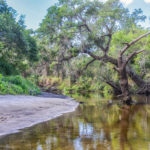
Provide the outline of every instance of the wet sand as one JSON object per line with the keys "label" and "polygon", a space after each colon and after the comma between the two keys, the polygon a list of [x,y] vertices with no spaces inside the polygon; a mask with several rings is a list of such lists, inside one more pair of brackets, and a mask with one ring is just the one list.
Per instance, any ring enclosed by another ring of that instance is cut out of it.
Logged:
{"label": "wet sand", "polygon": [[69,97],[61,95],[58,95],[46,93],[43,93],[39,96],[22,96],[4,95],[6,96],[0,95],[0,136],[8,134],[18,132],[20,128],[21,129],[46,121],[50,120],[59,116],[65,113],[74,111],[77,107],[78,103]]}

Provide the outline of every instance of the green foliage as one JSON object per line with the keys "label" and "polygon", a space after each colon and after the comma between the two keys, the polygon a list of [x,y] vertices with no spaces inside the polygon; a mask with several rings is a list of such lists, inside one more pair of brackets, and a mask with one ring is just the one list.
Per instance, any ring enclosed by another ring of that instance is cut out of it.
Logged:
{"label": "green foliage", "polygon": [[[138,23],[145,20],[145,17],[142,13],[142,9],[135,10],[132,14],[121,4],[119,0],[109,0],[104,3],[98,0],[91,1],[89,0],[59,0],[57,4],[49,8],[46,16],[43,20],[36,34],[31,30],[27,30],[24,24],[24,16],[20,16],[19,21],[17,18],[17,12],[12,8],[8,6],[5,0],[0,0],[0,73],[4,75],[14,75],[21,74],[29,77],[27,78],[37,84],[39,82],[42,84],[53,86],[58,84],[60,89],[64,90],[65,92],[74,91],[78,92],[85,91],[91,91],[100,90],[106,96],[112,93],[110,87],[104,83],[103,76],[108,80],[119,83],[119,78],[117,73],[113,69],[113,65],[103,60],[103,62],[94,61],[90,65],[86,67],[87,63],[93,59],[93,55],[97,56],[96,60],[99,60],[104,53],[104,48],[110,48],[106,53],[106,55],[116,59],[120,50],[126,43],[131,41],[143,33],[147,32],[147,30],[140,27]],[[24,79],[19,76],[12,76],[10,77],[1,77],[2,87],[3,91],[7,87],[9,92],[7,93],[22,93],[29,94],[29,91],[34,88]],[[138,74],[145,72],[149,74],[150,61],[149,63],[150,55],[150,51],[145,51],[146,53],[138,55],[129,62]],[[128,50],[124,55],[128,56],[133,52],[143,48],[149,50],[150,46],[150,36],[146,39],[142,40]],[[110,34],[112,34],[112,41],[108,45]],[[144,80],[150,77],[143,75]],[[57,76],[58,78],[52,78],[48,76]],[[69,83],[72,78],[75,83]],[[60,76],[63,80],[60,84]],[[35,69],[38,74],[34,75]],[[11,89],[16,89],[16,91],[12,92]]]}
{"label": "green foliage", "polygon": [[113,92],[111,87],[105,84],[104,88],[103,89],[103,93],[104,97],[109,97],[113,95]]}
{"label": "green foliage", "polygon": [[38,59],[38,54],[39,48],[38,48],[36,39],[32,36],[31,36],[33,32],[32,30],[24,30],[24,35],[26,40],[27,48],[26,47],[27,51],[26,56],[29,61],[34,62],[38,61],[39,57]]}
{"label": "green foliage", "polygon": [[92,81],[92,79],[90,78],[82,78],[81,76],[77,82],[72,85],[70,85],[70,81],[69,79],[63,80],[65,81],[60,82],[58,88],[64,92],[64,94],[75,93],[82,93],[95,90],[92,86],[93,86]]}
{"label": "green foliage", "polygon": [[4,59],[0,59],[0,70],[3,75],[13,75],[18,74],[17,70],[16,70],[14,65],[10,64],[6,61]]}
{"label": "green foliage", "polygon": [[[49,66],[49,70],[51,70],[51,74],[55,76],[60,76],[63,74],[62,80],[66,79],[61,83],[60,88],[66,91],[78,91],[99,90],[103,91],[104,95],[108,95],[112,93],[112,91],[110,87],[104,83],[106,80],[113,81],[118,84],[119,82],[119,77],[116,71],[114,71],[114,60],[113,63],[108,59],[115,58],[115,62],[117,62],[118,53],[125,45],[125,43],[130,42],[140,35],[148,31],[142,28],[138,23],[143,21],[147,18],[143,14],[141,9],[134,10],[134,12],[129,12],[129,10],[125,8],[119,0],[107,0],[105,3],[101,1],[97,0],[92,1],[88,0],[59,0],[57,4],[49,8],[46,16],[43,20],[38,31],[38,38],[41,45],[45,48],[40,51],[41,56],[44,54],[45,57],[41,57],[41,65],[44,61],[46,65]],[[137,73],[144,72],[142,68],[150,66],[148,59],[150,57],[145,55],[140,54],[132,59],[129,63]],[[149,40],[142,40],[135,45],[130,47],[130,49],[124,54],[128,56],[133,52],[143,48],[150,49]],[[69,79],[74,82],[71,86],[66,83]],[[93,58],[96,59],[91,65],[86,66]],[[48,55],[49,53],[49,59],[43,59]],[[146,63],[141,62],[141,60],[145,60]],[[102,56],[108,56],[103,59]],[[98,60],[103,61],[98,63]]]}
{"label": "green foliage", "polygon": [[27,94],[36,95],[40,93],[40,90],[31,82],[27,80],[20,76],[9,76],[5,77],[1,75],[0,76],[0,94],[14,94],[12,95],[21,94]]}
{"label": "green foliage", "polygon": [[[31,61],[32,63],[38,60],[38,48],[36,42],[36,41],[32,35],[33,31],[29,30],[26,30],[24,23],[24,16],[20,16],[19,20],[18,18],[17,20],[17,12],[12,8],[8,6],[5,0],[0,0],[0,68],[2,68],[1,72],[0,73],[8,75],[16,73],[17,71],[22,73],[26,71],[25,64],[24,66],[24,61],[27,61],[29,65]],[[22,68],[24,68],[24,70],[19,70]],[[12,67],[12,70],[9,68]]]}

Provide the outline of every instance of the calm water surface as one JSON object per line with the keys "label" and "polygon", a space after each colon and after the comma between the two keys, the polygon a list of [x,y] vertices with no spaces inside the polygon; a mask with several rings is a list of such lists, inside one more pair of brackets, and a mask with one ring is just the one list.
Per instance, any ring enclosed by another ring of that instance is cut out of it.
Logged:
{"label": "calm water surface", "polygon": [[[150,105],[143,105],[143,104],[128,106],[120,106],[116,104],[111,105],[105,102],[107,101],[103,99],[98,95],[96,94],[89,97],[85,97],[81,96],[77,98],[79,101],[83,101],[85,104],[81,104],[75,112],[67,114],[58,118],[23,130],[19,133],[6,136],[0,139],[0,150],[150,150]],[[150,98],[146,97],[136,97],[136,100],[150,102]]]}

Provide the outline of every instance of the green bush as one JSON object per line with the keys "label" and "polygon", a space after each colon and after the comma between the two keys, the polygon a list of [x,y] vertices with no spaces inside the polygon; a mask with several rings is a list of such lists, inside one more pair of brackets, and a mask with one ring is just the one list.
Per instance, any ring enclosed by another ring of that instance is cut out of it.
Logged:
{"label": "green bush", "polygon": [[0,59],[0,69],[2,74],[5,75],[16,75],[18,73],[17,70],[16,70],[14,65],[10,64],[6,61],[2,59]]}
{"label": "green bush", "polygon": [[92,79],[90,78],[80,78],[76,83],[71,86],[69,86],[63,85],[64,88],[63,89],[61,88],[63,90],[64,94],[67,94],[72,92],[77,93],[75,92],[79,93],[91,91],[93,91],[93,89],[91,85],[92,85]]}
{"label": "green bush", "polygon": [[105,97],[111,97],[113,93],[112,89],[109,85],[105,85],[103,89],[104,98]]}
{"label": "green bush", "polygon": [[0,76],[0,94],[12,94],[14,95],[19,94],[36,95],[40,93],[40,92],[39,88],[34,85],[34,84],[22,77],[18,75],[19,76],[9,76],[5,77],[1,75]]}

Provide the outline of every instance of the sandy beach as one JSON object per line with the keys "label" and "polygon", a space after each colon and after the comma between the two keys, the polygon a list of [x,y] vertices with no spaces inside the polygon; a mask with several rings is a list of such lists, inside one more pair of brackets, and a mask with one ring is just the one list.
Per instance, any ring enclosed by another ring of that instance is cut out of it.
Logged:
{"label": "sandy beach", "polygon": [[76,101],[69,97],[61,95],[58,95],[46,93],[43,93],[39,96],[22,96],[4,95],[6,96],[0,95],[0,136],[8,134],[18,132],[20,128],[21,129],[49,120],[50,120],[68,112],[72,112],[77,108],[78,104]]}

